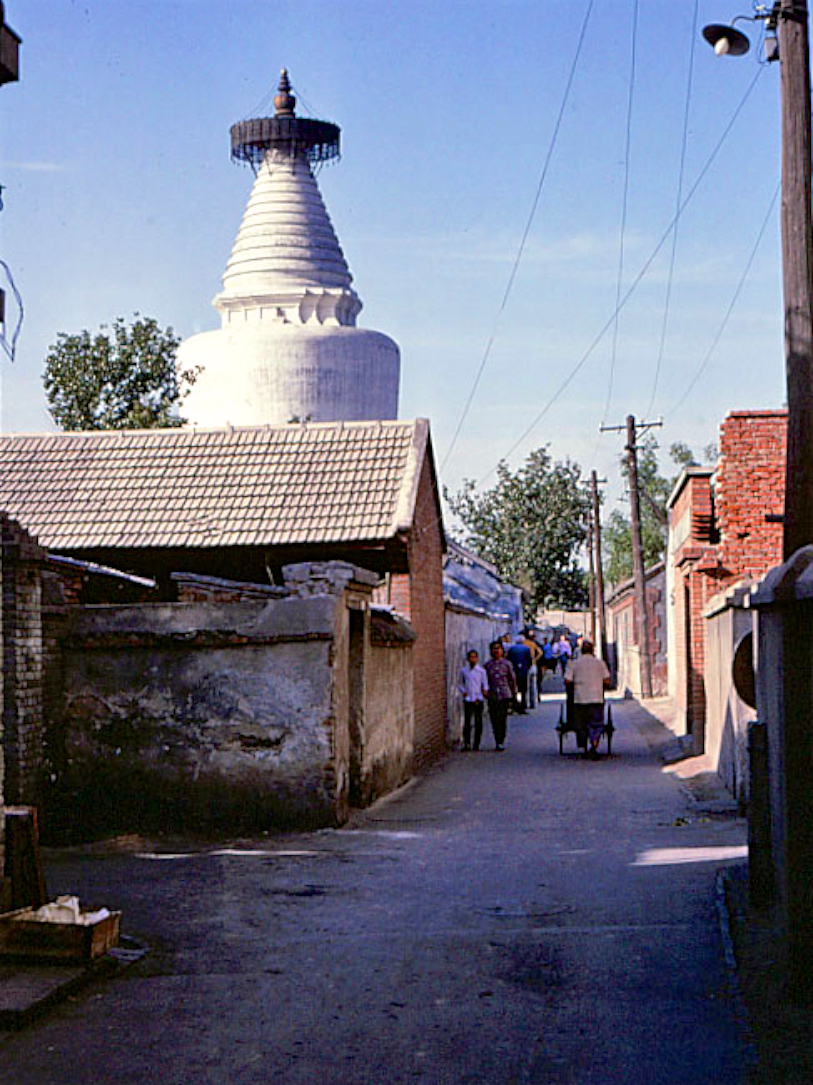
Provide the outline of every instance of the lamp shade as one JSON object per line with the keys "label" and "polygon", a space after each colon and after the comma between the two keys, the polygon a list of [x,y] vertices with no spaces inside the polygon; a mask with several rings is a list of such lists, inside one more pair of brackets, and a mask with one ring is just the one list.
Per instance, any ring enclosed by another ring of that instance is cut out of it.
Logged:
{"label": "lamp shade", "polygon": [[718,55],[726,55],[739,56],[747,53],[750,47],[749,39],[744,34],[733,27],[720,24],[711,24],[703,28],[702,34],[704,38],[715,50]]}

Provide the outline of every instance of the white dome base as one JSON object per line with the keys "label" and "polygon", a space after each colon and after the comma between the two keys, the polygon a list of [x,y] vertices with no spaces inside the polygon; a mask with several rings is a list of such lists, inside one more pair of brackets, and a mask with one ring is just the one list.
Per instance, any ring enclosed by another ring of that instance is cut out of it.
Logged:
{"label": "white dome base", "polygon": [[292,419],[318,421],[397,419],[401,355],[395,342],[381,333],[361,328],[246,321],[241,324],[234,323],[216,331],[198,334],[184,341],[177,354],[178,371],[200,367],[201,371],[180,410],[193,426],[288,424]]}

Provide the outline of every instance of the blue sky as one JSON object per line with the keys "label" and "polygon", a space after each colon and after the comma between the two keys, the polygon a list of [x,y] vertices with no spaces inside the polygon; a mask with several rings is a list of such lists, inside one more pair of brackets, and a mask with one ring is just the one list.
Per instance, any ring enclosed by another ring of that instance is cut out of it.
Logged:
{"label": "blue sky", "polygon": [[[228,161],[228,129],[238,119],[265,113],[281,67],[287,65],[303,112],[341,125],[343,160],[322,170],[318,180],[365,306],[358,323],[394,336],[402,350],[401,417],[429,416],[439,460],[443,461],[492,332],[494,342],[469,414],[442,473],[452,490],[466,477],[493,482],[492,468],[542,414],[510,456],[514,467],[538,444],[611,477],[611,505],[617,496],[620,435],[598,436],[599,423],[663,414],[662,447],[680,439],[702,450],[730,409],[779,407],[785,401],[777,204],[729,322],[693,392],[674,410],[718,333],[775,192],[779,174],[779,67],[758,65],[756,50],[743,59],[719,58],[696,35],[683,190],[688,195],[757,73],[762,72],[723,145],[680,217],[663,362],[654,388],[672,245],[668,239],[614,323],[625,175],[627,196],[621,292],[625,293],[663,236],[675,213],[694,13],[694,0],[639,0],[634,79],[630,55],[635,0],[596,0],[536,212],[508,302],[497,316],[548,154],[588,0],[369,0],[151,0],[9,0],[5,19],[22,36],[21,81],[2,88],[0,249],[24,298],[25,320],[14,364],[0,355],[2,431],[37,432],[52,428],[41,387],[42,360],[59,332],[77,332],[140,311],[186,336],[219,326],[212,304],[250,190],[252,174]],[[698,26],[750,12],[749,0],[698,0]],[[630,79],[633,87],[628,171],[625,156]],[[553,407],[543,408],[582,361]],[[586,360],[585,353],[607,322],[609,329]]]}

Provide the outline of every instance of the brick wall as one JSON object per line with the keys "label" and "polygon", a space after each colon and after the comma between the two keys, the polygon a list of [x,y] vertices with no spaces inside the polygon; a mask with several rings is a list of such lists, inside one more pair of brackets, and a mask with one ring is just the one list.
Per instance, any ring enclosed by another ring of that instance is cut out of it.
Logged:
{"label": "brick wall", "polygon": [[415,721],[415,765],[419,768],[429,763],[445,750],[447,706],[445,672],[445,613],[442,572],[443,538],[434,491],[430,461],[426,459],[423,465],[415,511],[414,523],[408,546],[409,573],[390,574],[385,590],[376,594],[377,600],[388,604],[409,620],[417,636],[413,651],[415,683],[414,701]]}
{"label": "brick wall", "polygon": [[284,596],[287,589],[268,585],[234,581],[210,576],[181,572],[171,574],[170,578],[176,589],[178,602],[195,603],[225,603],[259,599],[268,599]]}
{"label": "brick wall", "polygon": [[706,629],[703,614],[711,600],[722,590],[745,577],[759,578],[782,559],[782,525],[765,521],[766,514],[783,512],[787,415],[785,410],[731,412],[720,427],[720,458],[713,492],[710,470],[690,468],[670,502],[670,534],[675,571],[674,588],[676,690],[679,707],[685,712],[686,730],[694,734],[697,753],[704,750],[706,715],[705,666]]}
{"label": "brick wall", "polygon": [[765,522],[766,513],[781,513],[784,505],[787,411],[732,412],[722,424],[720,434],[720,463],[718,468],[716,501],[720,541],[718,551],[724,577],[723,585],[746,576],[761,577],[768,569],[782,562],[782,524]]}
{"label": "brick wall", "polygon": [[32,538],[14,521],[0,514],[0,543],[2,575],[0,586],[0,603],[2,634],[2,736],[4,771],[4,797],[6,802],[39,805],[44,768],[44,731],[42,698],[43,652],[41,605],[41,565],[45,555]]}
{"label": "brick wall", "polygon": [[445,750],[446,720],[445,650],[445,616],[442,577],[443,537],[432,479],[431,465],[428,457],[424,460],[416,505],[414,524],[409,544],[409,557],[411,584],[411,611],[409,618],[418,637],[412,653],[416,680],[414,701],[415,719],[415,758],[418,768],[439,755]]}

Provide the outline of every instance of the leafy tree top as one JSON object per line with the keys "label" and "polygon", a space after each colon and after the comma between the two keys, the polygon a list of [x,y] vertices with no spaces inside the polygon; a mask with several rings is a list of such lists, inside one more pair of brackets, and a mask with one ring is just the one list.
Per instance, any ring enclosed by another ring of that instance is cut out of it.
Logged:
{"label": "leafy tree top", "polygon": [[445,490],[446,499],[465,530],[465,544],[496,566],[502,577],[524,588],[530,596],[534,607],[557,605],[575,607],[583,605],[586,597],[585,576],[578,563],[578,555],[586,539],[589,498],[580,485],[580,468],[569,461],[553,462],[547,446],[532,452],[522,467],[513,473],[504,462],[497,467],[497,483],[489,490],[479,493],[473,480],[465,480],[460,491],[452,496]]}
{"label": "leafy tree top", "polygon": [[95,335],[86,330],[74,335],[61,333],[47,354],[43,379],[50,413],[58,426],[65,430],[104,430],[134,428],[178,427],[186,422],[177,411],[197,375],[195,370],[176,371],[176,352],[181,341],[170,327],[162,330],[153,318],[143,317],[136,313],[130,326],[120,317],[109,327],[103,324]]}

